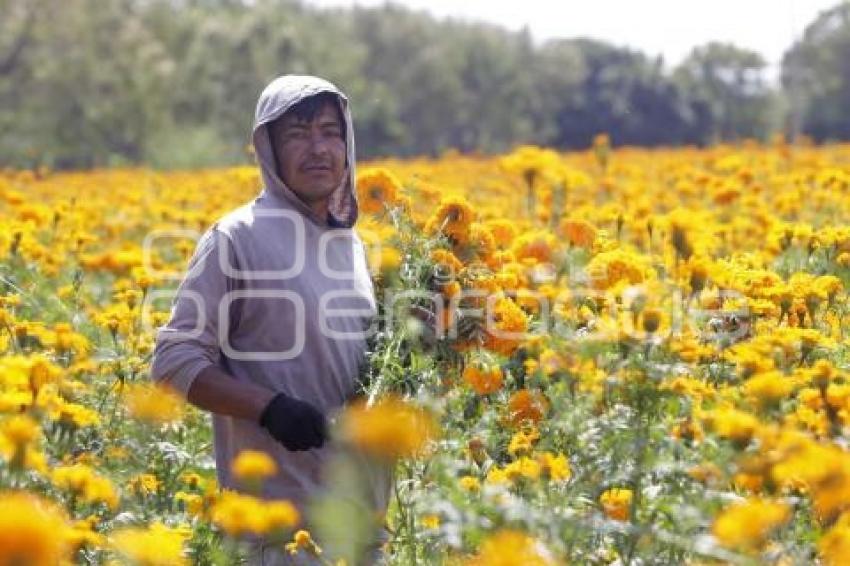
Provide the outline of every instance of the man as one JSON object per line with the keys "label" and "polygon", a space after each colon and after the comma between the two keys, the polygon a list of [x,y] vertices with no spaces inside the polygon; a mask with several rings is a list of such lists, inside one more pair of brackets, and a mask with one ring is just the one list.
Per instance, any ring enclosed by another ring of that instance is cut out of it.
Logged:
{"label": "man", "polygon": [[[375,299],[362,244],[353,230],[358,210],[355,189],[355,150],[351,114],[346,96],[334,85],[317,77],[286,75],[273,81],[264,89],[257,104],[252,141],[265,187],[256,199],[221,218],[201,237],[176,297],[169,322],[158,333],[150,377],[171,385],[193,404],[212,413],[217,473],[221,487],[239,489],[230,469],[232,460],[244,449],[263,450],[277,461],[278,473],[263,484],[264,498],[291,500],[305,518],[309,502],[323,490],[324,467],[335,451],[328,437],[328,419],[356,394],[357,375],[365,354],[365,338],[375,312]],[[379,515],[386,510],[391,487],[388,473],[374,471],[369,476],[371,502]],[[258,563],[285,564],[287,557],[268,548],[258,548]]]}

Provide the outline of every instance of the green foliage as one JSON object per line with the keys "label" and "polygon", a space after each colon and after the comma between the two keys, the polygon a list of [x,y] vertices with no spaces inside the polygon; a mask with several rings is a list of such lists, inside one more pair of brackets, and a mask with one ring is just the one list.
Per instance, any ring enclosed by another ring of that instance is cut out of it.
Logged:
{"label": "green foliage", "polygon": [[782,74],[783,83],[790,96],[794,111],[795,129],[808,134],[819,141],[831,139],[846,139],[850,134],[850,38],[850,4],[843,2],[824,12],[806,28],[803,38],[788,51],[783,59]]}
{"label": "green foliage", "polygon": [[[588,147],[594,135],[607,131],[615,144],[657,145],[698,144],[749,137],[765,138],[775,127],[783,102],[764,84],[764,63],[757,54],[728,45],[712,44],[699,48],[673,73],[642,53],[587,39],[555,40],[535,46],[528,31],[511,32],[495,26],[436,19],[426,14],[391,5],[378,8],[318,9],[294,0],[222,1],[98,0],[0,0],[0,128],[0,166],[78,168],[141,163],[178,168],[245,161],[253,109],[260,91],[273,77],[287,73],[317,74],[338,83],[352,98],[361,157],[438,155],[447,150],[499,152],[523,142],[573,148]],[[806,93],[805,128],[819,138],[847,136],[850,130],[845,112],[850,73],[839,54],[847,52],[847,6],[824,14],[786,58],[785,74]]]}

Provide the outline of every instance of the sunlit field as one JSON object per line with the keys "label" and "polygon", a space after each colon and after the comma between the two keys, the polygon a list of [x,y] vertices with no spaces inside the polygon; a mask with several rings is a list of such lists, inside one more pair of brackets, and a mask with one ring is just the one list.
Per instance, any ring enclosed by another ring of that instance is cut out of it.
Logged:
{"label": "sunlit field", "polygon": [[[462,156],[363,163],[358,166],[359,232],[367,247],[380,307],[363,376],[363,396],[336,421],[332,441],[396,471],[387,524],[392,536],[386,548],[392,564],[512,565],[587,564],[847,564],[850,556],[850,378],[847,286],[850,281],[850,147],[744,143],[703,149],[649,150],[611,147],[601,135],[589,151],[570,153],[528,146],[498,157]],[[264,453],[243,453],[233,467],[245,489],[235,493],[217,488],[208,416],[148,379],[156,328],[167,320],[171,301],[200,235],[221,215],[253,198],[260,189],[259,169],[247,166],[233,169],[165,172],[142,169],[76,172],[12,171],[0,172],[0,456],[0,565],[105,564],[235,564],[246,551],[242,538],[259,535],[275,539],[286,552],[312,554],[329,564],[352,559],[372,527],[357,507],[341,503],[334,490],[356,492],[357,473],[341,459],[337,479],[316,511],[326,531],[349,537],[331,554],[319,534],[298,530],[299,511],[285,501],[268,502],[254,496],[275,465]]]}

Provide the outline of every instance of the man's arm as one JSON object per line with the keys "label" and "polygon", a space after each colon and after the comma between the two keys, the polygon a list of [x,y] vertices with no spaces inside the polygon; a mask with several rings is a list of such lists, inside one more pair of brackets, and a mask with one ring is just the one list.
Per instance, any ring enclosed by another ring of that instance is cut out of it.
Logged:
{"label": "man's arm", "polygon": [[216,365],[210,365],[201,371],[193,381],[188,392],[188,401],[199,408],[216,413],[258,422],[264,410],[275,396],[276,392],[252,383],[238,381]]}
{"label": "man's arm", "polygon": [[173,387],[190,403],[202,409],[228,416],[259,422],[263,410],[275,395],[274,391],[253,383],[238,381],[221,368],[219,346],[221,329],[219,318],[219,306],[234,286],[222,269],[221,259],[222,253],[233,265],[235,258],[232,245],[227,237],[213,228],[200,239],[189,265],[188,272],[177,293],[169,322],[158,334],[151,369],[151,376],[154,381],[161,381]]}
{"label": "man's arm", "polygon": [[238,381],[221,368],[220,333],[229,330],[220,326],[219,307],[233,289],[233,282],[223,273],[221,257],[229,254],[232,262],[234,252],[228,238],[212,229],[201,238],[190,262],[189,271],[178,290],[169,322],[158,332],[150,371],[151,379],[171,386],[193,405],[211,412],[251,421],[264,428],[288,450],[304,450],[320,447],[327,437],[327,425],[324,415],[311,404],[247,381]]}
{"label": "man's arm", "polygon": [[303,450],[322,447],[328,435],[327,422],[324,416],[313,405],[251,383],[238,381],[213,364],[202,370],[193,381],[188,392],[188,399],[192,404],[209,411],[255,422],[264,428],[288,450]]}

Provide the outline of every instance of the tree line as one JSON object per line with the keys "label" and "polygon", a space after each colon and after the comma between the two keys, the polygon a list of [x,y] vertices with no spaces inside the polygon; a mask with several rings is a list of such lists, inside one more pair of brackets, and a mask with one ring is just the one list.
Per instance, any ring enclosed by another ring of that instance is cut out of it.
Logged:
{"label": "tree line", "polygon": [[586,148],[597,133],[607,132],[615,145],[700,145],[747,138],[766,139],[776,133],[809,135],[817,141],[850,138],[850,3],[844,2],[821,14],[784,56],[778,87],[766,80],[767,65],[761,54],[728,44],[712,43],[698,47],[674,69],[638,51],[590,39],[561,39],[535,44],[528,31],[514,32],[492,25],[442,19],[393,5],[374,8],[321,9],[293,0],[0,0],[0,166],[74,168],[144,163],[160,167],[190,167],[245,162],[255,102],[264,84],[281,73],[320,74],[340,85],[352,99],[360,157],[437,155],[446,150],[497,152],[525,142],[564,148]]}

